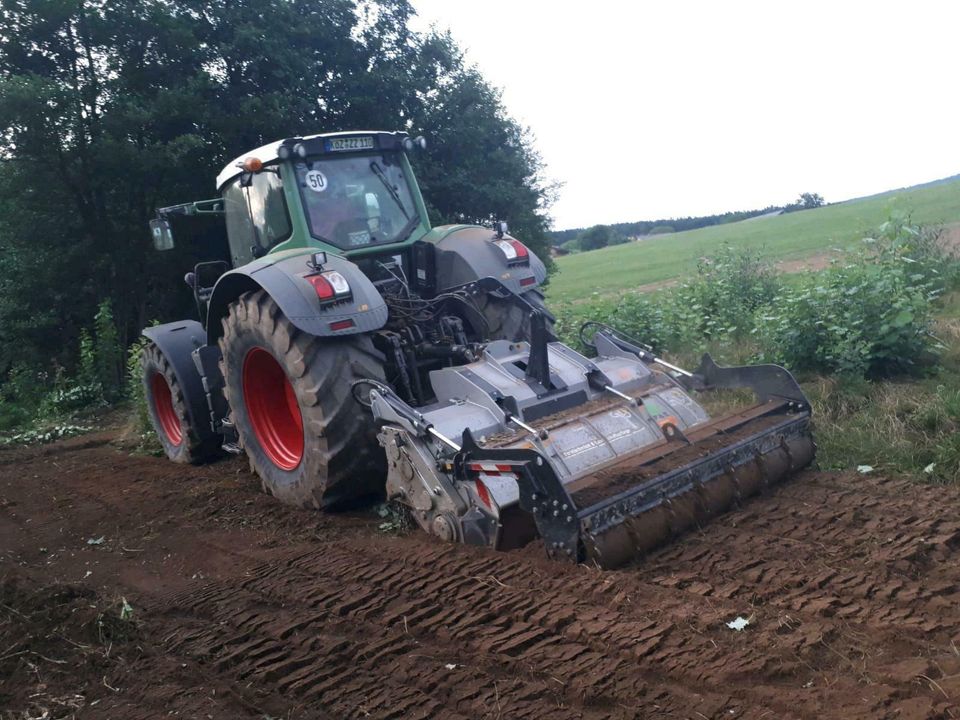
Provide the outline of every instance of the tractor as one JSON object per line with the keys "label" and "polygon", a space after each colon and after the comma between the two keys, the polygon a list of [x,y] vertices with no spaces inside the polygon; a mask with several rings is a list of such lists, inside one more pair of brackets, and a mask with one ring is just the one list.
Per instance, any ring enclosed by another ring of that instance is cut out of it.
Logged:
{"label": "tractor", "polygon": [[[541,540],[549,557],[615,567],[804,467],[814,458],[809,403],[789,371],[774,365],[722,368],[706,354],[697,370],[687,371],[658,358],[649,346],[609,326],[587,322],[580,335],[590,357],[557,340],[541,289],[548,275],[542,261],[499,220],[490,227],[463,224],[432,227],[409,158],[427,143],[402,132],[350,131],[281,139],[240,156],[217,176],[217,198],[161,208],[149,225],[157,250],[173,249],[175,236],[192,221],[212,222],[224,235],[230,258],[202,261],[185,275],[201,318],[149,327],[141,364],[150,417],[169,460],[197,464],[227,453],[244,453],[266,492],[291,505],[337,511],[382,497],[404,506],[423,529],[441,539],[505,550]],[[727,387],[753,390],[755,404],[721,419],[712,419],[693,395]]]}

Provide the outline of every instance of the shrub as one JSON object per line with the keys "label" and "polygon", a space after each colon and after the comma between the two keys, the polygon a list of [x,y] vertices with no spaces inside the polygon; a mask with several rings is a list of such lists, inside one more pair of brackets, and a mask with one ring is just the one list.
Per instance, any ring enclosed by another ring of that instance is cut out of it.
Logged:
{"label": "shrub", "polygon": [[97,313],[94,318],[94,334],[95,338],[92,361],[96,379],[104,390],[104,394],[107,400],[117,400],[122,393],[124,354],[117,330],[109,300],[104,300],[99,304]]}
{"label": "shrub", "polygon": [[125,394],[131,403],[137,432],[141,434],[150,432],[152,427],[150,421],[145,391],[141,375],[141,368],[140,364],[142,353],[150,342],[145,336],[140,336],[128,349],[126,361],[125,380]]}
{"label": "shrub", "polygon": [[717,255],[700,259],[696,277],[676,288],[655,294],[631,293],[624,296],[612,310],[586,319],[596,319],[614,326],[660,351],[669,348],[697,354],[708,347],[716,348],[717,344],[741,345],[750,337],[757,309],[770,302],[779,287],[779,282],[772,269],[755,250],[724,247]]}
{"label": "shrub", "polygon": [[684,338],[711,340],[723,339],[737,343],[752,332],[757,309],[770,303],[781,285],[771,266],[761,258],[759,251],[748,249],[736,249],[726,246],[715,256],[700,259],[698,273],[693,281],[680,286],[675,295],[673,304],[677,307],[679,320],[685,325]]}
{"label": "shrub", "polygon": [[103,389],[98,381],[84,382],[79,378],[71,379],[62,374],[55,381],[54,388],[42,399],[38,412],[39,417],[50,419],[64,416],[79,410],[105,404]]}
{"label": "shrub", "polygon": [[761,358],[783,363],[792,369],[863,376],[873,378],[915,373],[934,359],[939,344],[930,332],[935,299],[943,292],[942,276],[932,255],[919,255],[917,243],[904,243],[899,234],[895,238],[867,239],[867,248],[846,261],[812,275],[798,287],[785,289],[760,316],[757,331],[762,349]]}
{"label": "shrub", "polygon": [[917,373],[934,362],[942,346],[930,331],[935,304],[945,290],[960,285],[960,264],[938,243],[938,232],[910,225],[909,216],[894,215],[863,243],[862,249],[818,273],[807,273],[785,287],[757,250],[724,247],[717,255],[700,260],[696,277],[680,286],[653,294],[628,293],[613,307],[572,306],[558,311],[561,338],[572,341],[582,321],[599,319],[657,348],[691,357],[707,349],[728,363],[747,360],[782,363],[792,370],[870,378]]}

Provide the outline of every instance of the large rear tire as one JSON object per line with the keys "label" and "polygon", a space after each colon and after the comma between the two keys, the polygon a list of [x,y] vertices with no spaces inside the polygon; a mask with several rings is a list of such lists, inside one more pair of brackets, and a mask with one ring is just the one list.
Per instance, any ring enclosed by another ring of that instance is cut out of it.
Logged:
{"label": "large rear tire", "polygon": [[[530,314],[517,304],[491,295],[486,295],[480,300],[481,310],[488,324],[488,340],[504,339],[513,342],[530,340]],[[521,293],[522,298],[545,316],[548,333],[551,339],[556,339],[553,316],[546,307],[543,294],[537,288]]]}
{"label": "large rear tire", "polygon": [[220,437],[203,439],[191,423],[183,391],[168,359],[154,343],[148,343],[141,354],[142,379],[150,420],[168,458],[172,461],[180,463],[199,463],[220,453]]}
{"label": "large rear tire", "polygon": [[366,335],[322,339],[297,330],[266,291],[244,293],[231,307],[223,323],[224,332],[220,342],[225,392],[233,421],[254,472],[260,476],[264,490],[290,505],[320,508],[338,508],[382,492],[385,480],[385,457],[376,440],[376,427],[368,411],[352,399],[351,381],[364,377],[384,381],[383,360]]}

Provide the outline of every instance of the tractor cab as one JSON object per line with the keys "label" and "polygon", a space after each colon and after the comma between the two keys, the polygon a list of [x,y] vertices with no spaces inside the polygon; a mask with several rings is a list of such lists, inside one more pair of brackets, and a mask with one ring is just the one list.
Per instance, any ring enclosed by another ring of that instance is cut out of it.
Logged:
{"label": "tractor cab", "polygon": [[407,244],[425,235],[430,229],[424,204],[405,152],[426,147],[424,138],[411,139],[404,133],[372,132],[347,132],[292,138],[270,143],[235,159],[223,169],[216,181],[221,198],[162,208],[151,225],[156,248],[161,250],[173,247],[172,220],[214,213],[223,215],[233,268],[240,267],[273,251],[311,247],[347,257],[373,253]]}

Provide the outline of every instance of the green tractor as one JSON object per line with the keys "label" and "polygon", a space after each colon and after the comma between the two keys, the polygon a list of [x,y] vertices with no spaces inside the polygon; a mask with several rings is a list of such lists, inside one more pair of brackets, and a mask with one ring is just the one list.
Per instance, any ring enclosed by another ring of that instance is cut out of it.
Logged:
{"label": "green tractor", "polygon": [[[777,366],[720,369],[708,356],[692,374],[654,357],[650,348],[606,326],[592,325],[584,341],[597,356],[589,359],[556,340],[540,288],[547,276],[543,263],[499,221],[491,228],[466,224],[432,228],[407,156],[426,143],[400,132],[343,132],[277,140],[235,160],[217,176],[218,198],[162,208],[150,225],[156,248],[171,249],[180,224],[212,216],[225,234],[231,260],[200,262],[186,276],[203,323],[189,319],[149,328],[142,366],[151,419],[170,460],[197,463],[227,452],[246,454],[264,489],[290,505],[338,509],[378,496],[402,503],[425,530],[447,540],[509,549],[543,537],[549,556],[612,565],[808,464],[813,457],[809,404],[790,374]],[[757,405],[738,415],[713,421],[689,393],[719,387],[747,387],[756,391]]]}

